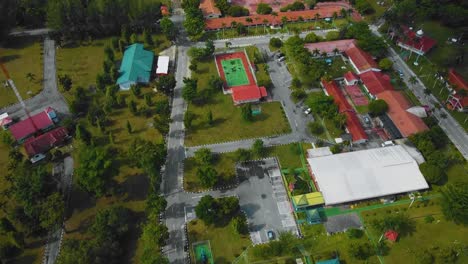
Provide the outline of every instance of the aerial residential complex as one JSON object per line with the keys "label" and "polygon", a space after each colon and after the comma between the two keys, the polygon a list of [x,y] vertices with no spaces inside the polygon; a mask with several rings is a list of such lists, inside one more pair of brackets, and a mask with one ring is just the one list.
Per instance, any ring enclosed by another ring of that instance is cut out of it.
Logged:
{"label": "aerial residential complex", "polygon": [[434,263],[468,263],[468,81],[466,22],[468,4],[459,0],[362,0],[348,1],[278,0],[54,1],[3,1],[0,5],[0,171],[0,258],[3,263],[73,263],[244,264]]}

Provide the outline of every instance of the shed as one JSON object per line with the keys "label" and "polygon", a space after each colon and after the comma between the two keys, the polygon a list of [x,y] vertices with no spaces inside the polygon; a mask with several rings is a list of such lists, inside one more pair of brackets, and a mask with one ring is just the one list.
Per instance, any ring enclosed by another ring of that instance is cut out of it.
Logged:
{"label": "shed", "polygon": [[169,60],[170,62],[169,56],[159,56],[158,59],[157,64],[156,73],[158,76],[161,75],[167,75],[169,70]]}
{"label": "shed", "polygon": [[396,242],[398,238],[399,234],[396,231],[392,230],[387,230],[389,231],[386,231],[384,235],[389,241]]}

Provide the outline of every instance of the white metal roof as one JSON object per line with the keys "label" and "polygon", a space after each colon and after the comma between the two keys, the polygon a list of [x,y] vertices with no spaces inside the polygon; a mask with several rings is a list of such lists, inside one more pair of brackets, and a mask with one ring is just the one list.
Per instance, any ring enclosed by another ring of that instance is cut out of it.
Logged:
{"label": "white metal roof", "polygon": [[169,63],[169,56],[159,56],[158,59],[157,65],[156,74],[166,74],[168,73]]}
{"label": "white metal roof", "polygon": [[4,113],[0,115],[0,120],[2,120],[8,117],[9,116],[7,112]]}
{"label": "white metal roof", "polygon": [[318,148],[308,149],[307,152],[308,157],[311,158],[319,157],[324,156],[333,155],[333,153],[331,152],[329,147],[320,147]]}
{"label": "white metal roof", "polygon": [[408,192],[425,189],[429,187],[420,171],[417,163],[402,146],[393,146],[338,154],[308,159],[309,164],[327,205],[339,204],[354,201],[367,199]]}

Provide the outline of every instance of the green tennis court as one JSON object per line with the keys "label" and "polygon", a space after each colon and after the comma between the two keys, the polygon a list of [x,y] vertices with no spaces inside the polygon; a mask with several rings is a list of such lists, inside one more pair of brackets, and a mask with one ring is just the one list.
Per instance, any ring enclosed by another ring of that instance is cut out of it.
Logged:
{"label": "green tennis court", "polygon": [[249,84],[249,80],[247,75],[246,70],[242,62],[242,59],[238,58],[234,58],[236,59],[232,59],[222,60],[221,62],[227,83],[229,87],[235,86],[248,85]]}
{"label": "green tennis court", "polygon": [[211,250],[209,243],[209,241],[201,241],[203,242],[198,242],[195,244],[193,244],[193,247],[195,259],[195,263],[198,264],[198,263],[203,264],[207,263],[208,264],[214,264],[213,256]]}

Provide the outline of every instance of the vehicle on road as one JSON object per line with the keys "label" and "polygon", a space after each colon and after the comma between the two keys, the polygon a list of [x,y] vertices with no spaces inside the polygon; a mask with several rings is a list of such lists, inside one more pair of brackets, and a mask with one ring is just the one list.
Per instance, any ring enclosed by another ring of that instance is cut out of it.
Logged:
{"label": "vehicle on road", "polygon": [[391,140],[387,141],[386,141],[381,144],[382,147],[393,146],[396,144]]}
{"label": "vehicle on road", "polygon": [[280,62],[284,61],[286,58],[284,56],[277,59],[279,60],[276,61]]}
{"label": "vehicle on road", "polygon": [[311,108],[307,108],[307,109],[303,112],[307,115],[311,113]]}
{"label": "vehicle on road", "polygon": [[273,231],[272,230],[268,230],[270,231],[267,231],[267,235],[269,240],[271,240],[275,239],[275,235]]}
{"label": "vehicle on road", "polygon": [[404,75],[404,74],[399,68],[397,71],[400,77],[403,77]]}

